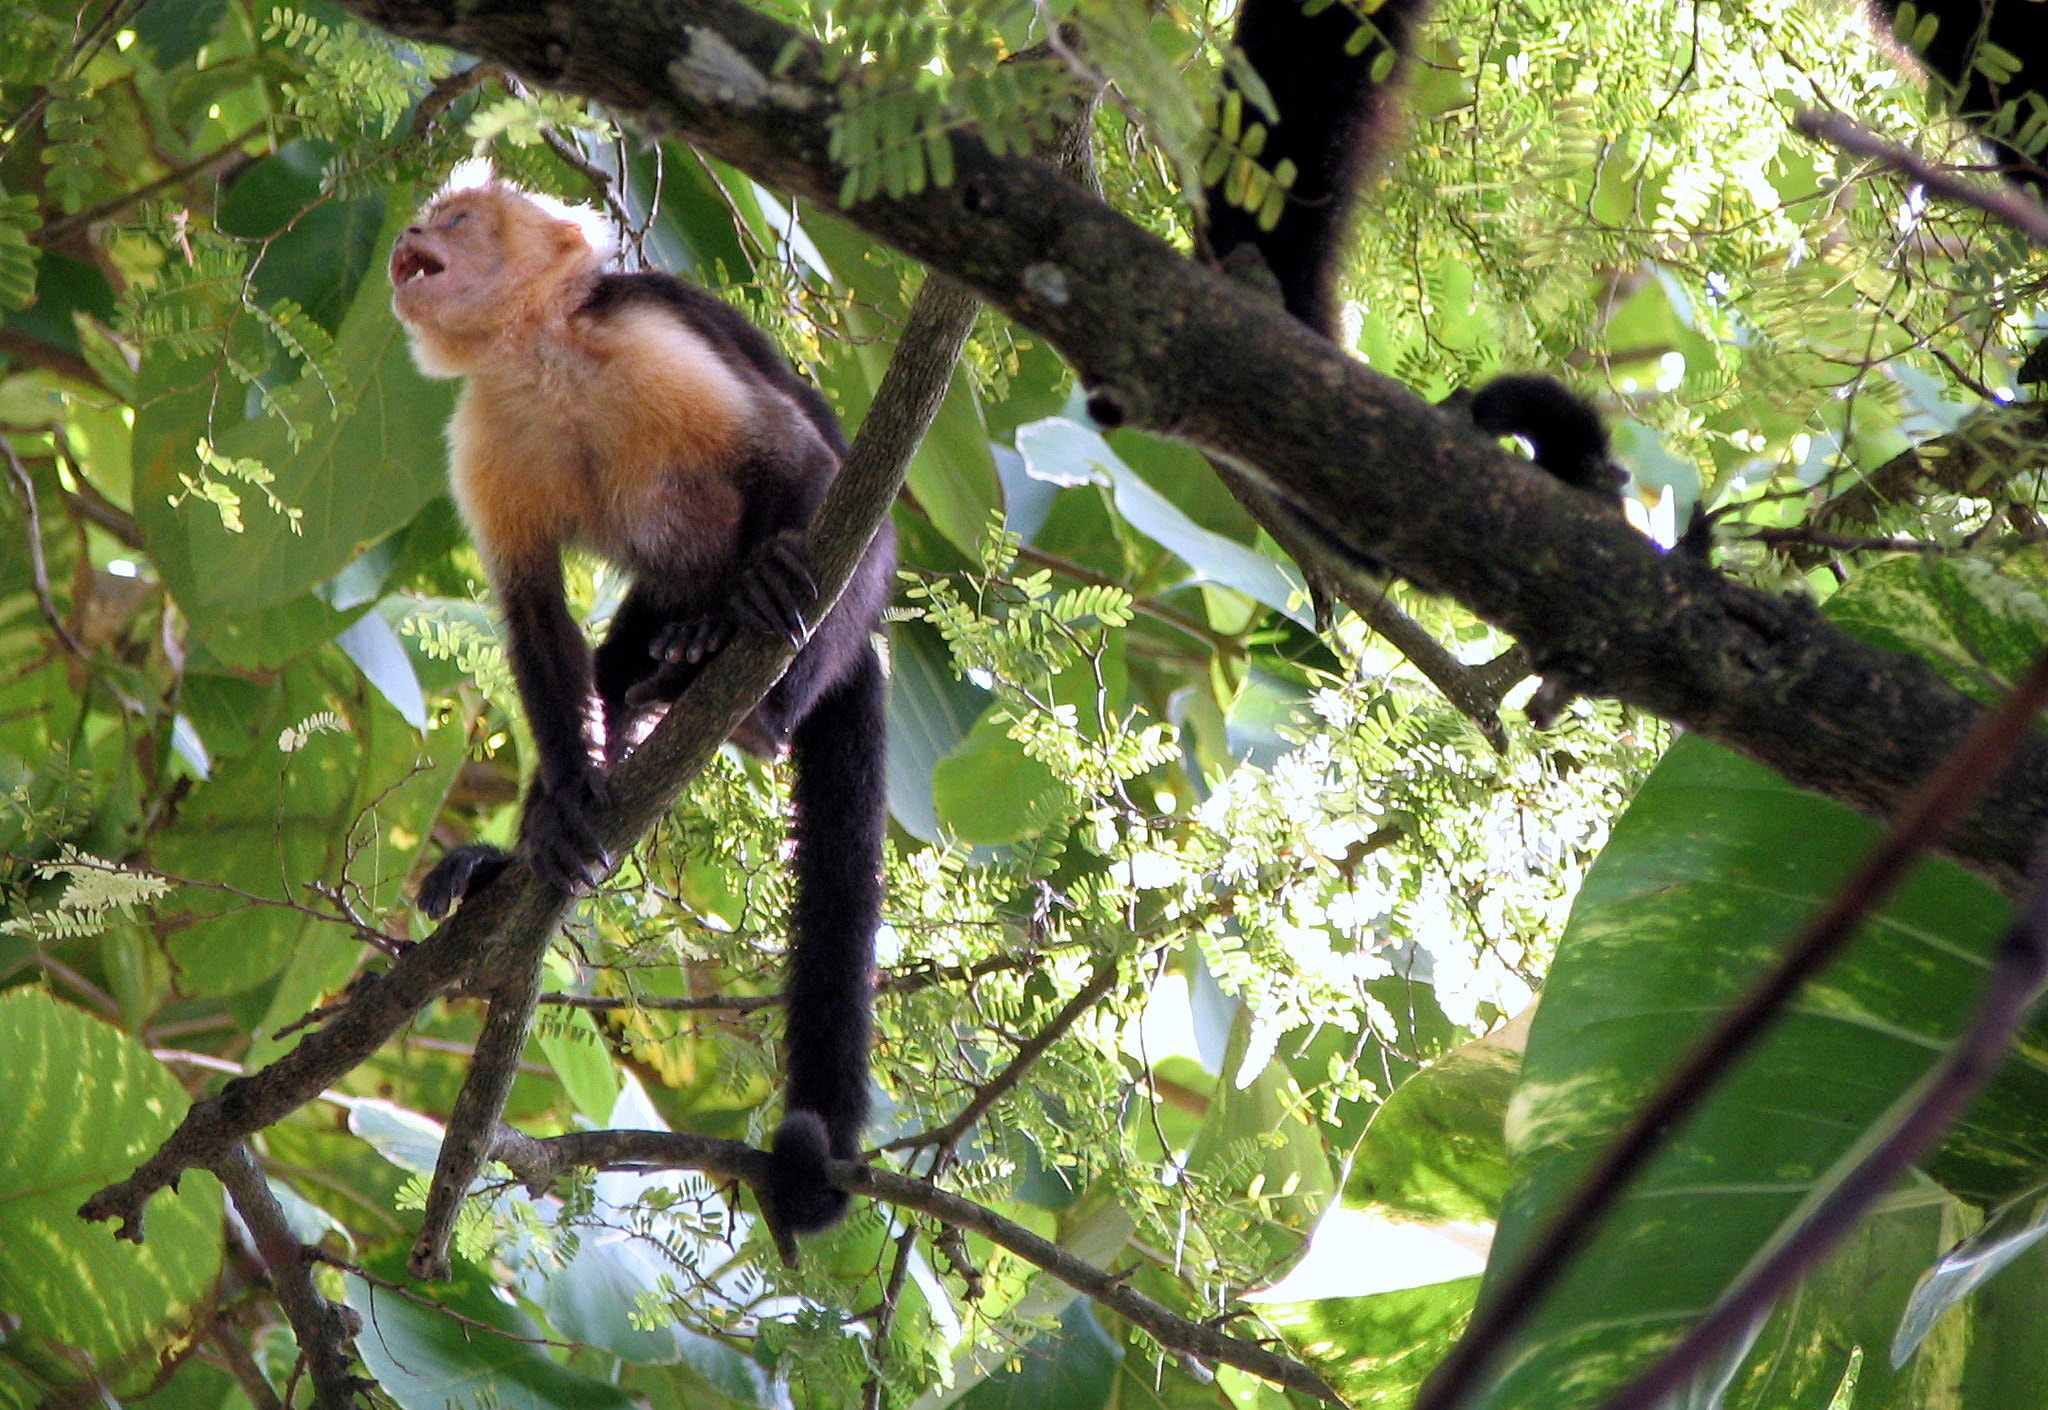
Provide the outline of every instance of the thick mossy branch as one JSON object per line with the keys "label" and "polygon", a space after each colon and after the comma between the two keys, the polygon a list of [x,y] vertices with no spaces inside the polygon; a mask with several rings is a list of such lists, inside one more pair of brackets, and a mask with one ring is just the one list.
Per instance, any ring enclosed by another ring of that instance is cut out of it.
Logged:
{"label": "thick mossy branch", "polygon": [[[1743,588],[1682,555],[1666,555],[1584,495],[1561,486],[1220,275],[1193,263],[1040,161],[992,155],[969,131],[954,135],[951,185],[857,204],[843,218],[965,284],[1013,319],[1045,336],[1127,423],[1170,433],[1235,464],[1296,510],[1334,560],[1377,559],[1518,638],[1541,669],[1575,691],[1615,696],[1737,749],[1793,781],[1871,813],[1886,814],[1959,738],[1979,709],[1917,660],[1867,647],[1825,624],[1808,604]],[[812,40],[737,0],[595,0],[570,7],[537,0],[343,0],[353,12],[411,39],[448,45],[496,61],[538,83],[582,94],[653,130],[674,134],[784,191],[831,206],[845,176],[827,153],[837,98]],[[1952,841],[1949,851],[2011,893],[2019,890],[2031,840],[2048,822],[2048,742],[2034,740]]]}

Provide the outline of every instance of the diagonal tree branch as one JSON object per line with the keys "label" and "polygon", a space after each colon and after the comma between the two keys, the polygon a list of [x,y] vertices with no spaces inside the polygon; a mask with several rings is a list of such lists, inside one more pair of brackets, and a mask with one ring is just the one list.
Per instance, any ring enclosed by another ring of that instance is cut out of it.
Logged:
{"label": "diagonal tree branch", "polygon": [[[1737,749],[1798,784],[1884,816],[1965,732],[1980,709],[1919,661],[1865,646],[1826,624],[1804,598],[1775,597],[1734,583],[1685,555],[1667,555],[1590,500],[1534,470],[1218,274],[1195,264],[1041,162],[992,154],[969,130],[951,134],[953,183],[851,206],[844,218],[961,282],[1048,341],[1076,368],[1098,404],[1132,424],[1174,435],[1237,465],[1286,506],[1339,568],[1374,559],[1455,600],[1525,644],[1540,670],[1574,692],[1614,696]],[[596,98],[616,113],[689,142],[784,191],[834,205],[845,174],[828,152],[839,99],[814,41],[740,0],[591,0],[576,7],[528,0],[343,0],[348,9],[407,38],[467,49],[546,85]],[[2010,893],[2020,891],[2032,836],[2048,823],[2048,742],[2034,738],[1952,839],[1948,851]]]}
{"label": "diagonal tree branch", "polygon": [[360,1403],[357,1393],[374,1388],[374,1383],[357,1374],[353,1342],[363,1325],[360,1316],[349,1306],[332,1302],[319,1292],[311,1277],[312,1251],[295,1236],[252,1151],[244,1144],[236,1143],[214,1167],[252,1239],[257,1254],[268,1273],[275,1296],[292,1329],[312,1382],[314,1410],[352,1410]]}

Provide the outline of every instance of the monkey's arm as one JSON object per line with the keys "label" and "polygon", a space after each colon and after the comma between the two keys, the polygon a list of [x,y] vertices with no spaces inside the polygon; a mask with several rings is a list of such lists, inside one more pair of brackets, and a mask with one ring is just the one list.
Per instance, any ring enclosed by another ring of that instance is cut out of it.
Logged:
{"label": "monkey's arm", "polygon": [[[564,600],[558,551],[492,573],[506,628],[508,654],[538,756],[522,817],[520,846],[532,868],[545,880],[573,891],[594,888],[610,870],[611,862],[596,833],[594,814],[606,795],[602,773],[593,761],[585,724],[593,684],[589,652]],[[421,909],[434,919],[493,879],[508,861],[503,851],[482,843],[452,849],[424,878],[417,893]]]}

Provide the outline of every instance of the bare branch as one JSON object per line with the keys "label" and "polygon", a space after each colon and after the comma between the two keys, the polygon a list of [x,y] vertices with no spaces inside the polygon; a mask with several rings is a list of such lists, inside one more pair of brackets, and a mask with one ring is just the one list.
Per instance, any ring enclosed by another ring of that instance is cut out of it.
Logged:
{"label": "bare branch", "polygon": [[[878,1201],[923,1213],[951,1227],[977,1233],[1128,1320],[1167,1349],[1204,1361],[1234,1366],[1271,1383],[1339,1406],[1345,1402],[1312,1368],[1257,1345],[1179,1316],[1157,1301],[1129,1287],[1120,1276],[1089,1264],[1049,1241],[983,1207],[916,1178],[853,1162],[831,1161],[828,1168],[834,1181]],[[758,1187],[766,1178],[768,1155],[742,1143],[679,1133],[630,1131],[585,1132],[538,1139],[501,1127],[490,1155],[508,1166],[537,1193],[571,1170],[692,1170]]]}
{"label": "bare branch", "polygon": [[2048,208],[2012,189],[1964,180],[1954,172],[1887,141],[1842,114],[1819,109],[1806,109],[1795,115],[1794,124],[1799,131],[1855,155],[1867,157],[1893,169],[1934,196],[1978,209],[2039,245],[2048,245]]}
{"label": "bare branch", "polygon": [[255,1251],[266,1269],[278,1302],[292,1328],[312,1382],[316,1410],[350,1410],[358,1404],[358,1391],[374,1388],[374,1382],[356,1374],[353,1341],[363,1325],[355,1310],[325,1298],[313,1284],[308,1250],[292,1232],[282,1208],[269,1187],[257,1160],[245,1144],[237,1144],[213,1167],[255,1243]]}

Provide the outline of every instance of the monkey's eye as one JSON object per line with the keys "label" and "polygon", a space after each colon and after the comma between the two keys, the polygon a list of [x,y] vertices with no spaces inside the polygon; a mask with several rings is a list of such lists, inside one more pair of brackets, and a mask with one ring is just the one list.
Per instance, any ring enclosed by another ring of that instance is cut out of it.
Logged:
{"label": "monkey's eye", "polygon": [[451,214],[445,222],[446,228],[452,229],[459,225],[468,218],[470,213],[466,211],[458,211]]}

